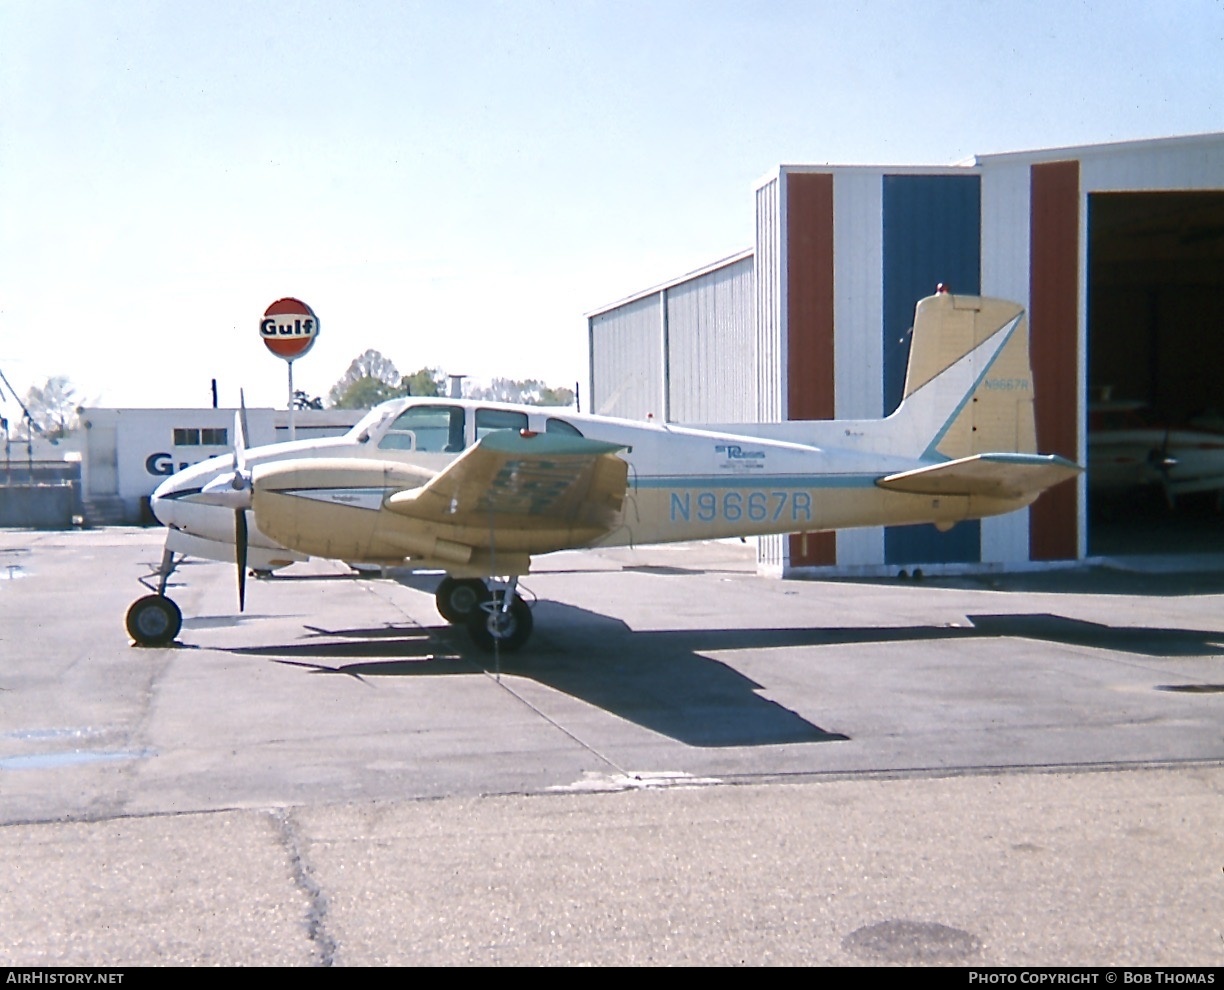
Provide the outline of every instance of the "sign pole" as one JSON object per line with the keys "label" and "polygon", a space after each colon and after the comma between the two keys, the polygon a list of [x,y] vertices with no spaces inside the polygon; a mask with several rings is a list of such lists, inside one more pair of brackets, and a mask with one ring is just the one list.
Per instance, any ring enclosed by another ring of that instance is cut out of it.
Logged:
{"label": "sign pole", "polygon": [[295,391],[293,375],[293,360],[302,356],[310,350],[319,332],[319,320],[310,307],[298,299],[287,297],[276,301],[266,310],[260,324],[260,334],[266,346],[272,353],[286,361],[288,365],[288,437],[290,441],[296,440],[295,417]]}
{"label": "sign pole", "polygon": [[295,399],[293,373],[293,360],[288,360],[288,386],[289,396],[288,419],[288,438],[290,442],[296,440],[295,423]]}

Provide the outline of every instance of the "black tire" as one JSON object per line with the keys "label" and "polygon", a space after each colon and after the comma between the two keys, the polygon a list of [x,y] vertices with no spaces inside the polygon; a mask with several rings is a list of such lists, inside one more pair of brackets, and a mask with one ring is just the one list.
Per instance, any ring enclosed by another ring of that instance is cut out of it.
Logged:
{"label": "black tire", "polygon": [[441,581],[435,593],[436,606],[439,612],[447,622],[457,625],[465,624],[473,608],[482,603],[490,600],[490,592],[484,582],[478,579],[455,579],[448,576]]}
{"label": "black tire", "polygon": [[474,644],[484,652],[493,652],[496,648],[503,652],[513,652],[521,648],[530,637],[533,627],[533,619],[530,607],[520,598],[516,596],[508,613],[504,613],[501,608],[504,592],[498,591],[490,595],[490,600],[473,609],[467,619],[467,627]]}
{"label": "black tire", "polygon": [[127,631],[137,645],[145,647],[157,647],[171,644],[182,628],[182,611],[171,599],[159,594],[151,594],[138,599],[128,610],[125,620]]}

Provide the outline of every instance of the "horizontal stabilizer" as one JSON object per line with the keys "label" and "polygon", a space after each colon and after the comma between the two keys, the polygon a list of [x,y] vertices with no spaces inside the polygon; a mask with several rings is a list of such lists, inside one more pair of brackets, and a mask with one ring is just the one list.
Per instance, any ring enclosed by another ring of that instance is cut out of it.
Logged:
{"label": "horizontal stabilizer", "polygon": [[913,494],[932,495],[986,496],[1004,499],[1034,498],[1043,491],[1080,473],[1082,468],[1062,456],[1012,453],[986,453],[894,474],[877,480],[876,484],[883,489]]}

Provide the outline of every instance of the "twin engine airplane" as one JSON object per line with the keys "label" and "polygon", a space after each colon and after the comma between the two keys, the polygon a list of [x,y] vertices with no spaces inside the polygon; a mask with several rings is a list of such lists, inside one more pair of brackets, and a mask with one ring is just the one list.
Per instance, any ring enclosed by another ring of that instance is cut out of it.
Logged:
{"label": "twin engine airplane", "polygon": [[189,555],[236,562],[242,608],[246,569],[270,570],[313,555],[345,561],[446,571],[435,598],[445,620],[465,625],[481,649],[518,650],[532,633],[532,612],[515,590],[535,555],[566,549],[834,530],[846,527],[930,523],[940,527],[1024,508],[1046,489],[1082,470],[1064,457],[1037,454],[1027,323],[1023,307],[1011,302],[939,292],[917,304],[903,401],[894,413],[881,420],[806,421],[693,428],[578,414],[567,409],[420,397],[392,400],[375,408],[343,437],[246,448],[241,425],[234,454],[211,459],[171,476],[153,493],[152,510],[168,531],[156,592],[134,602],[127,615],[127,630],[140,646],[168,645],[179,634],[183,616],[164,591],[179,557]]}

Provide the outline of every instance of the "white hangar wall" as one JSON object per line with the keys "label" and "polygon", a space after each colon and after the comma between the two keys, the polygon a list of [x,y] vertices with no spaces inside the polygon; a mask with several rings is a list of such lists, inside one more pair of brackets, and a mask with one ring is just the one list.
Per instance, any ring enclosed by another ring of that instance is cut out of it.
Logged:
{"label": "white hangar wall", "polygon": [[714,422],[728,416],[734,422],[749,421],[755,408],[754,322],[752,316],[755,299],[752,255],[748,251],[735,259],[667,291],[667,421],[691,424]]}
{"label": "white hangar wall", "polygon": [[587,314],[591,373],[590,410],[603,415],[689,424],[751,420],[755,413],[754,275],[752,251],[745,251],[672,281],[647,290]]}

